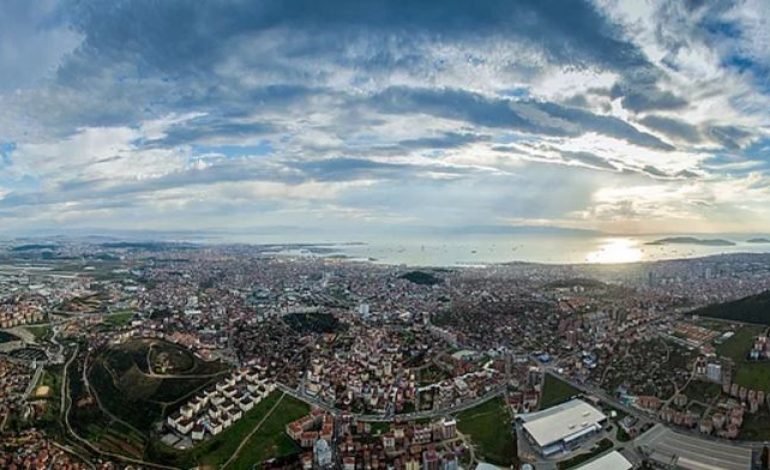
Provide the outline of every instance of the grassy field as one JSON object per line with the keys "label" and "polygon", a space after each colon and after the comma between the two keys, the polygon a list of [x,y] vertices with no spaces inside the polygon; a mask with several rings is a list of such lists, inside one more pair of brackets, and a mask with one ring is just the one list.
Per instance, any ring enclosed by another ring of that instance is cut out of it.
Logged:
{"label": "grassy field", "polygon": [[744,362],[739,365],[733,379],[734,382],[749,389],[770,391],[770,363],[766,362]]}
{"label": "grassy field", "polygon": [[446,379],[452,377],[448,373],[441,368],[432,364],[427,367],[419,371],[419,385],[429,385]]}
{"label": "grassy field", "polygon": [[[179,451],[155,442],[148,457],[157,462],[188,468],[195,466],[205,466],[217,469],[233,455],[243,439],[248,435],[280,398],[281,392],[274,392],[263,400],[226,431],[187,451]],[[292,453],[297,450],[296,445],[285,434],[285,425],[309,412],[309,408],[306,404],[286,395],[278,406],[263,424],[259,431],[253,436],[238,458],[229,468],[250,468],[253,464],[267,459]]]}
{"label": "grassy field", "polygon": [[743,440],[764,441],[770,439],[770,413],[764,408],[760,408],[760,411],[754,414],[746,414],[740,430],[739,438]]}
{"label": "grassy field", "polygon": [[59,411],[61,384],[61,378],[62,366],[49,366],[44,369],[37,387],[46,386],[49,388],[49,394],[45,397],[35,397],[45,400],[45,410],[40,420],[47,425],[56,423],[59,415]]}
{"label": "grassy field", "polygon": [[572,397],[580,393],[580,391],[569,384],[546,373],[543,386],[543,391],[540,402],[540,407],[541,409],[550,407],[567,401]]}
{"label": "grassy field", "polygon": [[478,459],[497,465],[508,467],[517,463],[517,454],[516,439],[512,431],[512,421],[504,402],[501,398],[495,398],[473,408],[462,412],[457,415],[458,429],[461,433],[471,436],[472,443],[476,446],[476,455]]}
{"label": "grassy field", "polygon": [[28,325],[23,328],[28,331],[34,336],[36,341],[43,341],[49,338],[52,333],[50,325]]}
{"label": "grassy field", "polygon": [[757,326],[745,326],[736,330],[734,335],[722,343],[716,346],[716,351],[718,355],[729,358],[737,363],[742,362],[746,359],[747,355],[753,344],[754,337],[761,333],[765,328]]}
{"label": "grassy field", "polygon": [[256,464],[271,458],[281,457],[298,452],[299,448],[288,436],[285,432],[285,425],[305,415],[310,411],[308,405],[290,396],[286,395],[278,406],[262,425],[257,433],[253,435],[238,457],[227,469],[242,470],[249,470]]}
{"label": "grassy field", "polygon": [[386,433],[390,428],[390,423],[388,422],[372,422],[371,424],[370,422],[370,427],[371,433],[376,435]]}
{"label": "grassy field", "polygon": [[770,393],[770,363],[766,362],[752,362],[747,360],[747,356],[753,344],[754,337],[763,332],[765,328],[763,327],[749,325],[739,328],[733,336],[717,347],[717,353],[721,356],[729,358],[735,362],[736,368],[733,377],[733,382],[751,389],[762,390]]}
{"label": "grassy field", "polygon": [[120,327],[125,326],[129,324],[134,315],[133,311],[128,310],[109,314],[104,316],[104,323],[110,326],[115,327]]}
{"label": "grassy field", "polygon": [[698,380],[694,380],[684,389],[683,393],[691,400],[695,400],[704,403],[710,403],[721,395],[721,385],[716,383]]}

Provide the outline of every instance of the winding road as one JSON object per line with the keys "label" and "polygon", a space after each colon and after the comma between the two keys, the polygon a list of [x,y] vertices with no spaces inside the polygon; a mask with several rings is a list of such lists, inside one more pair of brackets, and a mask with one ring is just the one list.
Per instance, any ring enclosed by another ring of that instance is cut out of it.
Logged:
{"label": "winding road", "polygon": [[69,394],[68,380],[69,368],[77,356],[79,351],[79,344],[76,344],[75,349],[71,357],[67,360],[63,369],[61,388],[61,401],[60,414],[63,423],[67,431],[70,435],[89,449],[97,454],[118,460],[148,467],[171,470],[183,470],[178,467],[167,466],[129,457],[123,455],[105,451],[99,448],[88,440],[77,434],[69,422],[69,416],[72,404],[72,400]]}

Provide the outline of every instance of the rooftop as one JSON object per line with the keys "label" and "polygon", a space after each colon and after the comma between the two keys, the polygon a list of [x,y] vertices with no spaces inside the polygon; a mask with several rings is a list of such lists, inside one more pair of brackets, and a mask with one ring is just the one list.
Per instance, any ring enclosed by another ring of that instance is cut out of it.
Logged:
{"label": "rooftop", "polygon": [[544,447],[574,435],[596,427],[599,423],[607,418],[602,412],[580,399],[575,399],[542,411],[522,415],[518,418],[523,422],[523,427],[532,437],[540,447]]}
{"label": "rooftop", "polygon": [[629,470],[633,468],[633,466],[622,454],[617,451],[612,451],[577,468],[576,470]]}

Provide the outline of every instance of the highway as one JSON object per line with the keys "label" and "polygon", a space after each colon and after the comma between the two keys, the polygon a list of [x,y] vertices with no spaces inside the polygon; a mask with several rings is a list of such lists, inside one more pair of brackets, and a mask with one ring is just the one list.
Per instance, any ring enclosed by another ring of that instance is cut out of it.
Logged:
{"label": "highway", "polygon": [[628,414],[636,417],[645,422],[658,420],[656,418],[652,418],[647,414],[637,408],[631,407],[619,401],[614,397],[608,394],[603,390],[586,384],[580,383],[558,373],[553,368],[547,368],[545,372],[558,379],[587,394],[593,395]]}

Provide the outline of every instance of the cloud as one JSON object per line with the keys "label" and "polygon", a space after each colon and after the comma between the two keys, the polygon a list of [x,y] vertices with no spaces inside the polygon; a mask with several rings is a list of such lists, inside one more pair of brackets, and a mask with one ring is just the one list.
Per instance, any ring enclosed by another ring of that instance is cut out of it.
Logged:
{"label": "cloud", "polygon": [[403,140],[398,142],[398,146],[405,148],[409,148],[422,149],[426,148],[431,149],[450,149],[464,146],[471,143],[480,142],[491,140],[491,136],[481,134],[467,133],[447,132],[437,136],[423,137]]}
{"label": "cloud", "polygon": [[[311,1],[212,2],[51,0],[38,3],[11,1],[0,6],[0,45],[0,71],[0,220],[20,226],[125,224],[144,228],[229,226],[318,227],[331,233],[338,227],[405,225],[494,227],[512,220],[589,229],[644,231],[646,220],[659,229],[697,223],[710,230],[767,219],[770,197],[761,188],[769,167],[761,147],[770,136],[770,61],[764,39],[769,13],[761,1],[722,2],[520,1],[515,2]],[[751,197],[750,203],[739,199],[741,190]]]}
{"label": "cloud", "polygon": [[279,130],[273,124],[262,122],[253,122],[214,117],[206,115],[195,119],[182,125],[175,126],[160,136],[146,140],[149,145],[166,147],[193,144],[208,144],[236,143],[240,145],[246,145],[257,142],[266,136],[274,134]]}
{"label": "cloud", "polygon": [[[128,2],[108,5],[88,1],[75,3],[72,17],[77,29],[86,36],[87,49],[96,53],[112,53],[119,51],[126,56],[141,59],[144,65],[175,74],[182,70],[194,70],[216,63],[237,38],[269,29],[294,29],[307,41],[291,45],[294,55],[311,55],[330,50],[335,53],[345,46],[327,43],[327,38],[342,34],[350,36],[369,35],[376,39],[397,33],[408,43],[410,37],[424,38],[438,35],[464,40],[500,35],[546,50],[549,56],[562,63],[590,62],[618,68],[646,64],[646,59],[635,45],[624,40],[620,31],[588,2],[578,1],[557,5],[532,0],[517,2],[490,2],[474,5],[458,0],[450,0],[439,5],[428,2],[390,1],[381,0],[363,3],[352,0],[337,0],[322,5],[308,0],[270,0],[259,2],[219,2],[191,7],[189,3],[179,0],[164,2]],[[370,66],[390,67],[397,64],[386,50],[379,49],[370,58]],[[207,42],[213,37],[221,38],[217,44]],[[274,56],[274,61],[284,57]]]}
{"label": "cloud", "polygon": [[720,144],[730,150],[736,150],[746,146],[757,137],[752,132],[735,126],[713,126],[707,129],[708,135]]}
{"label": "cloud", "polygon": [[697,143],[701,141],[701,136],[697,127],[675,118],[656,115],[647,115],[639,120],[640,123],[653,130],[659,132],[672,139],[683,141],[687,143]]}
{"label": "cloud", "polygon": [[373,103],[384,112],[399,114],[413,112],[426,113],[441,117],[458,120],[477,125],[494,128],[506,128],[536,134],[541,134],[557,137],[576,136],[589,132],[597,132],[629,141],[638,145],[667,150],[674,149],[670,145],[651,135],[640,131],[631,125],[614,117],[598,115],[581,109],[565,107],[554,103],[548,103],[492,98],[462,90],[445,89],[437,90],[401,88],[390,88],[372,98]]}
{"label": "cloud", "polygon": [[684,108],[688,103],[684,98],[677,96],[672,92],[667,90],[661,90],[653,80],[646,78],[638,81],[622,82],[617,84],[611,89],[611,98],[620,98],[624,108],[635,112],[639,112],[655,110],[674,110]]}
{"label": "cloud", "polygon": [[603,158],[588,152],[562,152],[562,155],[570,161],[581,163],[593,168],[610,170],[617,172],[618,168]]}
{"label": "cloud", "polygon": [[23,0],[9,0],[0,3],[0,92],[39,85],[46,78],[55,74],[57,69],[80,44],[82,37],[63,21],[62,12],[53,1],[28,2]]}
{"label": "cloud", "polygon": [[[365,159],[349,158],[332,158],[320,160],[292,162],[291,167],[301,170],[303,174],[314,180],[327,181],[334,181],[356,179],[387,179],[413,177],[427,170],[438,170],[439,168],[400,163],[390,163]],[[442,169],[442,171],[451,172],[453,169]]]}

